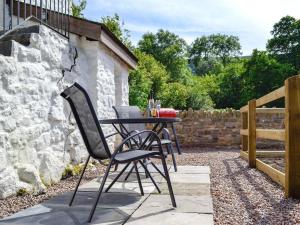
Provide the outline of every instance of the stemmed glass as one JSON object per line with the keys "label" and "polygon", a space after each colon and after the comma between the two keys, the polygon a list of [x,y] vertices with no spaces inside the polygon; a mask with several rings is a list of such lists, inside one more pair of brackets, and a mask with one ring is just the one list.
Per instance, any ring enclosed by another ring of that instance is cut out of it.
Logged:
{"label": "stemmed glass", "polygon": [[156,105],[157,117],[159,117],[159,112],[161,107],[161,103],[160,100],[156,100],[156,104],[154,105]]}

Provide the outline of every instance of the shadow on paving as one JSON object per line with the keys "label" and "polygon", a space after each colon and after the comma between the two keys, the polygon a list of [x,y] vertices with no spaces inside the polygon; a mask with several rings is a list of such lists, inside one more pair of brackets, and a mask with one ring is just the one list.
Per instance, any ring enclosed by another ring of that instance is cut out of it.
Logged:
{"label": "shadow on paving", "polygon": [[133,212],[139,203],[144,197],[134,193],[104,193],[100,199],[99,204],[93,218],[92,223],[87,223],[88,217],[97,193],[95,192],[78,192],[76,196],[72,207],[67,206],[71,196],[70,192],[60,196],[56,197],[41,204],[25,210],[11,216],[0,221],[0,224],[19,225],[63,225],[100,224],[123,224]]}

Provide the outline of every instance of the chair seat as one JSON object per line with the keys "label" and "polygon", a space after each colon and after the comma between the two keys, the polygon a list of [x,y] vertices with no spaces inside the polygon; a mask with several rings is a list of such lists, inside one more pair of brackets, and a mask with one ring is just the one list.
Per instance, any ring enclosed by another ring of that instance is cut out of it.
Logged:
{"label": "chair seat", "polygon": [[115,156],[115,161],[119,163],[125,163],[129,161],[133,161],[143,159],[149,157],[158,156],[161,154],[157,151],[139,150],[129,150],[127,151],[126,151],[119,153]]}

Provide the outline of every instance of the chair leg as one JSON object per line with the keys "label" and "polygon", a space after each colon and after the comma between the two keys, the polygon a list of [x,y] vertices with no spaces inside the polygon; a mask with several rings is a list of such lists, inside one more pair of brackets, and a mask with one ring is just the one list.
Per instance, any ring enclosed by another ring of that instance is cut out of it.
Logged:
{"label": "chair leg", "polygon": [[139,172],[137,167],[137,163],[138,162],[134,161],[134,166],[138,182],[140,190],[142,197],[144,194],[144,193],[140,177]]}
{"label": "chair leg", "polygon": [[84,167],[82,171],[79,179],[77,183],[71,199],[69,203],[69,206],[71,206],[75,197],[76,194],[81,181],[83,177],[83,175],[85,171],[87,166],[90,159],[90,155],[89,155],[85,163]]}
{"label": "chair leg", "polygon": [[150,173],[146,166],[144,165],[142,161],[139,161],[142,166],[147,174],[148,174],[148,178],[149,177],[156,188],[158,192],[158,193],[162,193],[161,192],[158,186],[153,178]]}
{"label": "chair leg", "polygon": [[118,163],[116,164],[115,165],[114,171],[117,171],[119,163],[118,165]]}
{"label": "chair leg", "polygon": [[105,192],[108,192],[109,190],[113,185],[125,171],[128,167],[130,164],[129,162],[116,177],[106,189]]}
{"label": "chair leg", "polygon": [[127,181],[132,172],[133,172],[134,166],[132,166],[132,167],[125,178],[124,181]]}
{"label": "chair leg", "polygon": [[107,168],[106,169],[103,179],[99,188],[97,196],[93,206],[89,215],[88,222],[91,222],[93,216],[99,200],[101,195],[107,178],[113,163],[113,160],[111,160]]}
{"label": "chair leg", "polygon": [[161,174],[159,175],[163,176],[166,180],[166,176],[158,169],[160,168],[156,168],[158,167],[152,162],[151,161],[152,166]]}
{"label": "chair leg", "polygon": [[178,140],[177,136],[176,129],[173,123],[171,124],[174,137],[177,150],[178,154],[181,155],[182,154],[181,151]]}
{"label": "chair leg", "polygon": [[171,200],[173,207],[177,207],[174,194],[173,191],[172,185],[171,183],[169,174],[167,166],[165,159],[163,155],[161,155],[161,158],[164,171],[168,187],[170,196],[171,198]]}
{"label": "chair leg", "polygon": [[143,163],[145,163],[144,166],[146,167],[145,172],[145,177],[148,178],[148,175],[146,171],[148,163],[147,165],[147,159],[143,159]]}
{"label": "chair leg", "polygon": [[175,156],[172,144],[171,144],[169,145],[168,145],[172,158],[174,169],[175,172],[177,172],[177,165]]}

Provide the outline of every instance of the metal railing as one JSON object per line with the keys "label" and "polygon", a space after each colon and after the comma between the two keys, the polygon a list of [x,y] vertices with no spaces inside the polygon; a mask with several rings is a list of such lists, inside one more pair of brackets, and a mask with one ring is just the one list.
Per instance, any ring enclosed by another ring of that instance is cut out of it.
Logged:
{"label": "metal railing", "polygon": [[44,24],[49,26],[58,32],[66,37],[69,37],[71,0],[0,0],[0,36],[10,30],[19,25],[21,22],[30,17],[34,17]]}

